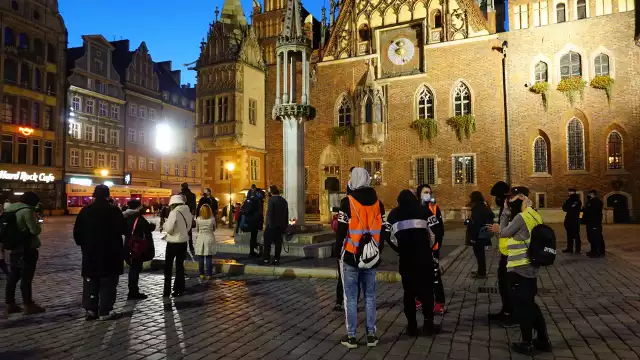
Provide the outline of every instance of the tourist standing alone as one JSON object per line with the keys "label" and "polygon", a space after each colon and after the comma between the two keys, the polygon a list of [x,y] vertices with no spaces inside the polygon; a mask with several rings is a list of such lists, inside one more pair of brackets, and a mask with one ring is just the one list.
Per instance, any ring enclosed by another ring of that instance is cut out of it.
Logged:
{"label": "tourist standing alone", "polygon": [[264,239],[264,246],[263,261],[265,265],[269,263],[271,246],[275,242],[275,254],[272,265],[279,265],[281,252],[282,251],[283,235],[284,235],[288,226],[289,214],[287,201],[281,196],[278,188],[273,184],[269,189],[269,196],[266,220],[266,227]]}
{"label": "tourist standing alone", "polygon": [[371,347],[376,346],[378,342],[376,334],[376,269],[381,260],[380,256],[385,242],[390,236],[390,230],[384,219],[384,206],[379,200],[375,191],[370,185],[370,176],[364,168],[353,168],[349,184],[352,193],[341,201],[337,234],[337,241],[343,241],[343,248],[341,260],[341,268],[344,291],[347,335],[340,341],[343,345],[351,349],[358,346],[356,338],[357,319],[358,283],[359,277],[361,278],[365,301],[367,345]]}
{"label": "tourist standing alone", "polygon": [[19,281],[23,300],[24,309],[24,313],[28,315],[45,312],[44,308],[38,305],[33,301],[32,286],[39,254],[41,226],[37,220],[35,208],[40,200],[38,195],[33,192],[25,192],[20,198],[18,203],[11,204],[4,208],[4,213],[14,213],[13,219],[16,231],[13,235],[19,237],[10,239],[12,245],[7,248],[11,251],[9,256],[11,268],[6,285],[5,299],[7,315],[19,312],[23,310],[15,303],[15,293],[17,284]]}
{"label": "tourist standing alone", "polygon": [[[183,295],[185,284],[184,263],[191,226],[193,220],[190,209],[185,203],[182,195],[173,195],[170,199],[170,204],[171,210],[165,223],[164,228],[167,234],[166,237],[167,244],[166,249],[164,271],[164,284],[163,297],[167,297],[171,294],[175,297],[179,297]],[[175,261],[176,271],[173,287],[173,293],[171,293],[171,284],[174,260]]]}
{"label": "tourist standing alone", "polygon": [[197,235],[195,243],[195,254],[198,258],[200,279],[205,279],[205,273],[207,279],[210,280],[213,274],[213,263],[212,258],[215,252],[215,238],[214,234],[216,227],[216,221],[211,207],[207,204],[203,204],[199,209],[198,217],[196,220],[196,229]]}
{"label": "tourist standing alone", "polygon": [[110,190],[106,185],[97,185],[94,191],[92,203],[81,210],[76,219],[73,232],[75,243],[81,247],[82,253],[83,305],[86,311],[86,320],[110,320],[116,318],[118,314],[112,311],[116,299],[119,276],[123,274],[123,236],[126,230],[125,220],[120,210],[109,203]]}

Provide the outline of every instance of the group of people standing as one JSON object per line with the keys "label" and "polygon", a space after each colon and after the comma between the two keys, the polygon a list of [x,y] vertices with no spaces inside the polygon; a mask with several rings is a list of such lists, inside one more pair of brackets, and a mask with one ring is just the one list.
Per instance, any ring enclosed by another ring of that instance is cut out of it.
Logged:
{"label": "group of people standing", "polygon": [[[399,271],[402,277],[404,311],[408,323],[407,332],[410,336],[433,335],[441,329],[434,325],[434,313],[444,312],[444,291],[439,272],[438,260],[444,229],[441,215],[428,185],[421,185],[416,191],[402,190],[397,199],[397,204],[385,221],[385,208],[370,184],[370,176],[365,169],[356,167],[351,170],[346,197],[341,201],[336,234],[336,241],[340,249],[339,267],[343,293],[338,299],[337,309],[344,305],[347,334],[340,342],[350,350],[359,346],[356,338],[357,304],[361,289],[364,293],[366,338],[367,346],[372,347],[378,344],[376,333],[376,269],[379,265],[385,242],[399,254]],[[510,187],[501,181],[491,190],[499,209],[499,223],[493,224],[494,215],[480,192],[474,192],[471,196],[472,214],[467,232],[479,260],[478,269],[472,276],[486,278],[485,249],[496,235],[499,239],[501,256],[499,278],[502,308],[499,313],[489,315],[490,320],[502,322],[506,326],[520,326],[523,341],[512,344],[512,349],[517,353],[532,354],[536,351],[550,351],[551,347],[543,314],[535,302],[539,266],[533,265],[527,252],[535,226],[543,223],[542,217],[533,209],[528,189],[524,187]],[[420,328],[416,318],[417,300],[422,304],[424,323]],[[533,329],[537,335],[533,339]]]}
{"label": "group of people standing", "polygon": [[603,202],[598,198],[596,190],[590,190],[587,194],[587,200],[583,207],[580,196],[573,187],[568,190],[569,195],[562,208],[565,213],[564,225],[567,236],[567,247],[562,251],[565,253],[572,253],[579,254],[581,250],[580,223],[586,226],[587,239],[591,246],[590,250],[586,255],[592,258],[596,258],[605,256],[605,245],[602,231],[603,209]]}

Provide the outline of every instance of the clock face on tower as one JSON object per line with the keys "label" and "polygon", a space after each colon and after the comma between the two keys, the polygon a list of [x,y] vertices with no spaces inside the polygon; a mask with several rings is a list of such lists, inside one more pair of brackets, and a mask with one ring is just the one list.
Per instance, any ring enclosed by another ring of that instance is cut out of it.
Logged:
{"label": "clock face on tower", "polygon": [[399,38],[391,41],[390,46],[389,44],[387,55],[391,63],[398,65],[404,65],[408,62],[412,60],[415,54],[415,48],[413,43],[409,39],[405,38]]}

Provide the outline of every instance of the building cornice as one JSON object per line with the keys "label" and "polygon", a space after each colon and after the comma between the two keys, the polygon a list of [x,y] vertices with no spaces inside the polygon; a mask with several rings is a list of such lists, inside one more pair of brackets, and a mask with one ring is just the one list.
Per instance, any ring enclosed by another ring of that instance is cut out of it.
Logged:
{"label": "building cornice", "polygon": [[113,97],[99,93],[94,91],[71,85],[69,89],[76,92],[94,97],[113,102],[120,104],[125,104],[126,102],[125,100]]}
{"label": "building cornice", "polygon": [[158,104],[163,104],[162,100],[146,95],[140,93],[129,89],[126,89],[124,90],[125,94],[131,95],[145,99]]}
{"label": "building cornice", "polygon": [[195,109],[193,110],[185,109],[181,107],[176,106],[169,103],[163,102],[162,101],[163,106],[165,106],[171,109],[180,110],[184,112],[190,113],[191,115],[195,115]]}

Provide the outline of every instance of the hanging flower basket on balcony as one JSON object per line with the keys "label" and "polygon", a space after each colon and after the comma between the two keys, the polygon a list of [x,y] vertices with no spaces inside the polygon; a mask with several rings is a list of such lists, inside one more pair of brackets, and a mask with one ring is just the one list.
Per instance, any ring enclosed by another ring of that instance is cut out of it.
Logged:
{"label": "hanging flower basket on balcony", "polygon": [[548,97],[549,83],[545,81],[539,81],[541,82],[536,82],[530,89],[531,92],[536,94],[541,95],[542,101],[543,106],[546,112],[548,109]]}
{"label": "hanging flower basket on balcony", "polygon": [[430,142],[438,135],[438,126],[437,122],[433,119],[429,118],[419,119],[412,121],[411,128],[417,131],[420,139],[422,141],[426,139]]}
{"label": "hanging flower basket on balcony", "polygon": [[610,104],[613,84],[615,83],[614,79],[607,75],[599,75],[594,77],[591,81],[590,86],[596,89],[603,90],[606,95],[608,103]]}
{"label": "hanging flower basket on balcony", "polygon": [[476,132],[476,123],[475,116],[471,114],[468,114],[451,117],[446,123],[454,130],[459,141],[463,141],[463,137],[470,140],[471,135]]}
{"label": "hanging flower basket on balcony", "polygon": [[355,144],[355,136],[356,134],[354,125],[348,124],[350,125],[340,126],[334,127],[331,134],[332,142],[335,146],[339,138],[346,138],[347,144],[351,146]]}
{"label": "hanging flower basket on balcony", "polygon": [[556,89],[561,92],[565,95],[572,106],[575,104],[576,96],[579,94],[582,101],[584,98],[584,91],[586,84],[585,80],[578,76],[573,77],[565,78],[560,81]]}

